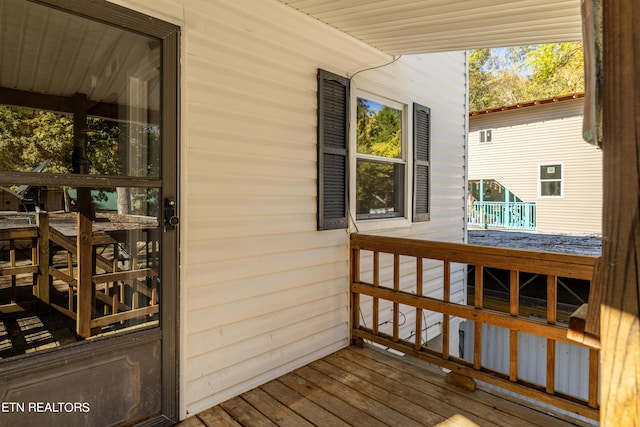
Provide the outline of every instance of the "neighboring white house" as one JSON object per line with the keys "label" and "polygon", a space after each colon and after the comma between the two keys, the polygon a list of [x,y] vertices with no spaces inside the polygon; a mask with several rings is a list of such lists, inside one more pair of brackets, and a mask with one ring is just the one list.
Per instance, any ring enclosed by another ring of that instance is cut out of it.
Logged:
{"label": "neighboring white house", "polygon": [[600,234],[602,217],[602,151],[584,141],[582,135],[583,108],[584,100],[582,94],[578,94],[471,112],[469,121],[468,176],[471,192],[475,194],[474,203],[482,199],[503,201],[506,189],[512,201],[535,203],[535,231],[543,233],[576,234]]}

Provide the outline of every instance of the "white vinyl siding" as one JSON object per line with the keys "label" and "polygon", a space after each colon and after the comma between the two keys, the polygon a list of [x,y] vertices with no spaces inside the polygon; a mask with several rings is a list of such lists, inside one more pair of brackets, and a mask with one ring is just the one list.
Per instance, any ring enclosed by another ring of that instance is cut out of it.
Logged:
{"label": "white vinyl siding", "polygon": [[[349,238],[345,230],[316,231],[316,165],[317,157],[316,76],[318,67],[346,77],[364,68],[385,64],[393,58],[277,1],[239,1],[180,0],[152,3],[140,0],[118,0],[121,4],[181,25],[181,178],[180,197],[181,225],[181,416],[196,413],[343,347],[349,345]],[[466,98],[464,52],[402,57],[392,65],[361,73],[352,78],[352,91],[366,83],[384,88],[395,100],[397,95],[431,108],[431,221],[384,229],[384,234],[456,242],[464,242]],[[453,271],[453,301],[464,302],[462,268]],[[438,286],[435,272],[429,286],[435,292]],[[434,315],[428,321],[438,323]]]}
{"label": "white vinyl siding", "polygon": [[[493,178],[525,202],[537,202],[537,231],[542,233],[601,234],[602,186],[602,152],[592,145],[585,142],[582,137],[583,98],[569,100],[470,117],[469,152],[469,180]],[[539,182],[539,166],[562,164],[563,197],[540,197]],[[479,144],[478,130],[492,128],[492,144]]]}

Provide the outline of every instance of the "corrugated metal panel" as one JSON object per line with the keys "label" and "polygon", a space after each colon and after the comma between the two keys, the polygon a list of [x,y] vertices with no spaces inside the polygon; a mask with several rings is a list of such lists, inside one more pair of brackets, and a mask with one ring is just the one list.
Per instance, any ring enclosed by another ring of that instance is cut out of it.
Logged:
{"label": "corrugated metal panel", "polygon": [[[556,344],[555,383],[555,389],[560,392],[586,400],[588,396],[588,386],[589,350],[584,347],[567,343],[560,342]],[[545,386],[546,382],[547,343],[545,338],[523,333],[518,333],[518,378],[522,380]],[[482,362],[483,366],[508,374],[510,367],[509,353],[510,349],[509,330],[489,325],[483,325],[482,332]],[[463,345],[464,351],[464,359],[473,362],[474,334],[474,321],[461,322],[460,328],[464,333]]]}
{"label": "corrugated metal panel", "polygon": [[576,40],[582,40],[580,0],[503,0],[479,1],[420,0],[279,0],[391,54],[423,53],[428,52],[462,50],[484,47],[510,46]]}
{"label": "corrugated metal panel", "polygon": [[[537,231],[549,233],[601,234],[602,188],[602,152],[582,139],[583,98],[553,103],[471,117],[469,121],[469,179],[496,179],[524,201],[537,203]],[[538,191],[538,165],[562,162],[564,166],[564,196],[560,198],[540,198]],[[478,133],[482,129],[492,129],[492,143],[480,144]]]}
{"label": "corrugated metal panel", "polygon": [[[348,317],[348,234],[343,231],[316,232],[316,71],[318,67],[349,77],[360,70],[390,62],[389,56],[279,2],[183,0],[163,11],[182,26],[182,173],[182,275],[183,411],[194,413],[349,344]],[[433,163],[448,165],[434,167],[432,221],[417,225],[405,224],[396,230],[386,227],[383,233],[461,242],[464,238],[464,210],[465,56],[461,53],[405,57],[390,66],[357,74],[353,80],[353,90],[369,85],[408,105],[414,101],[431,107],[434,145]],[[453,274],[455,285],[452,294],[457,301],[464,301],[464,276],[458,269]],[[118,0],[148,12],[147,2]],[[429,284],[430,290],[438,287],[437,276]],[[432,314],[427,321],[435,325],[440,320]]]}

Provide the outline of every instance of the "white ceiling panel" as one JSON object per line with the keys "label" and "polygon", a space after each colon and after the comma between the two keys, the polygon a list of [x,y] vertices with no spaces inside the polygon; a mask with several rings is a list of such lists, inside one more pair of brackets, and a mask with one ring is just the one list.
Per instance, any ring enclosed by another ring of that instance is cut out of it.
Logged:
{"label": "white ceiling panel", "polygon": [[279,0],[284,3],[390,54],[409,54],[494,47],[581,40],[581,27],[580,0]]}

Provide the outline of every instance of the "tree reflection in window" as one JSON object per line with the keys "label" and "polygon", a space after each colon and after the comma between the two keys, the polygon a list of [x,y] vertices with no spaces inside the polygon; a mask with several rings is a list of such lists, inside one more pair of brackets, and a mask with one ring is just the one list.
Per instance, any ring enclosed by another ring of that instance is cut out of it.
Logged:
{"label": "tree reflection in window", "polygon": [[404,216],[404,197],[405,163],[403,148],[403,125],[402,110],[362,98],[357,99],[357,152],[356,191],[357,195],[356,212],[358,219],[368,219]]}

